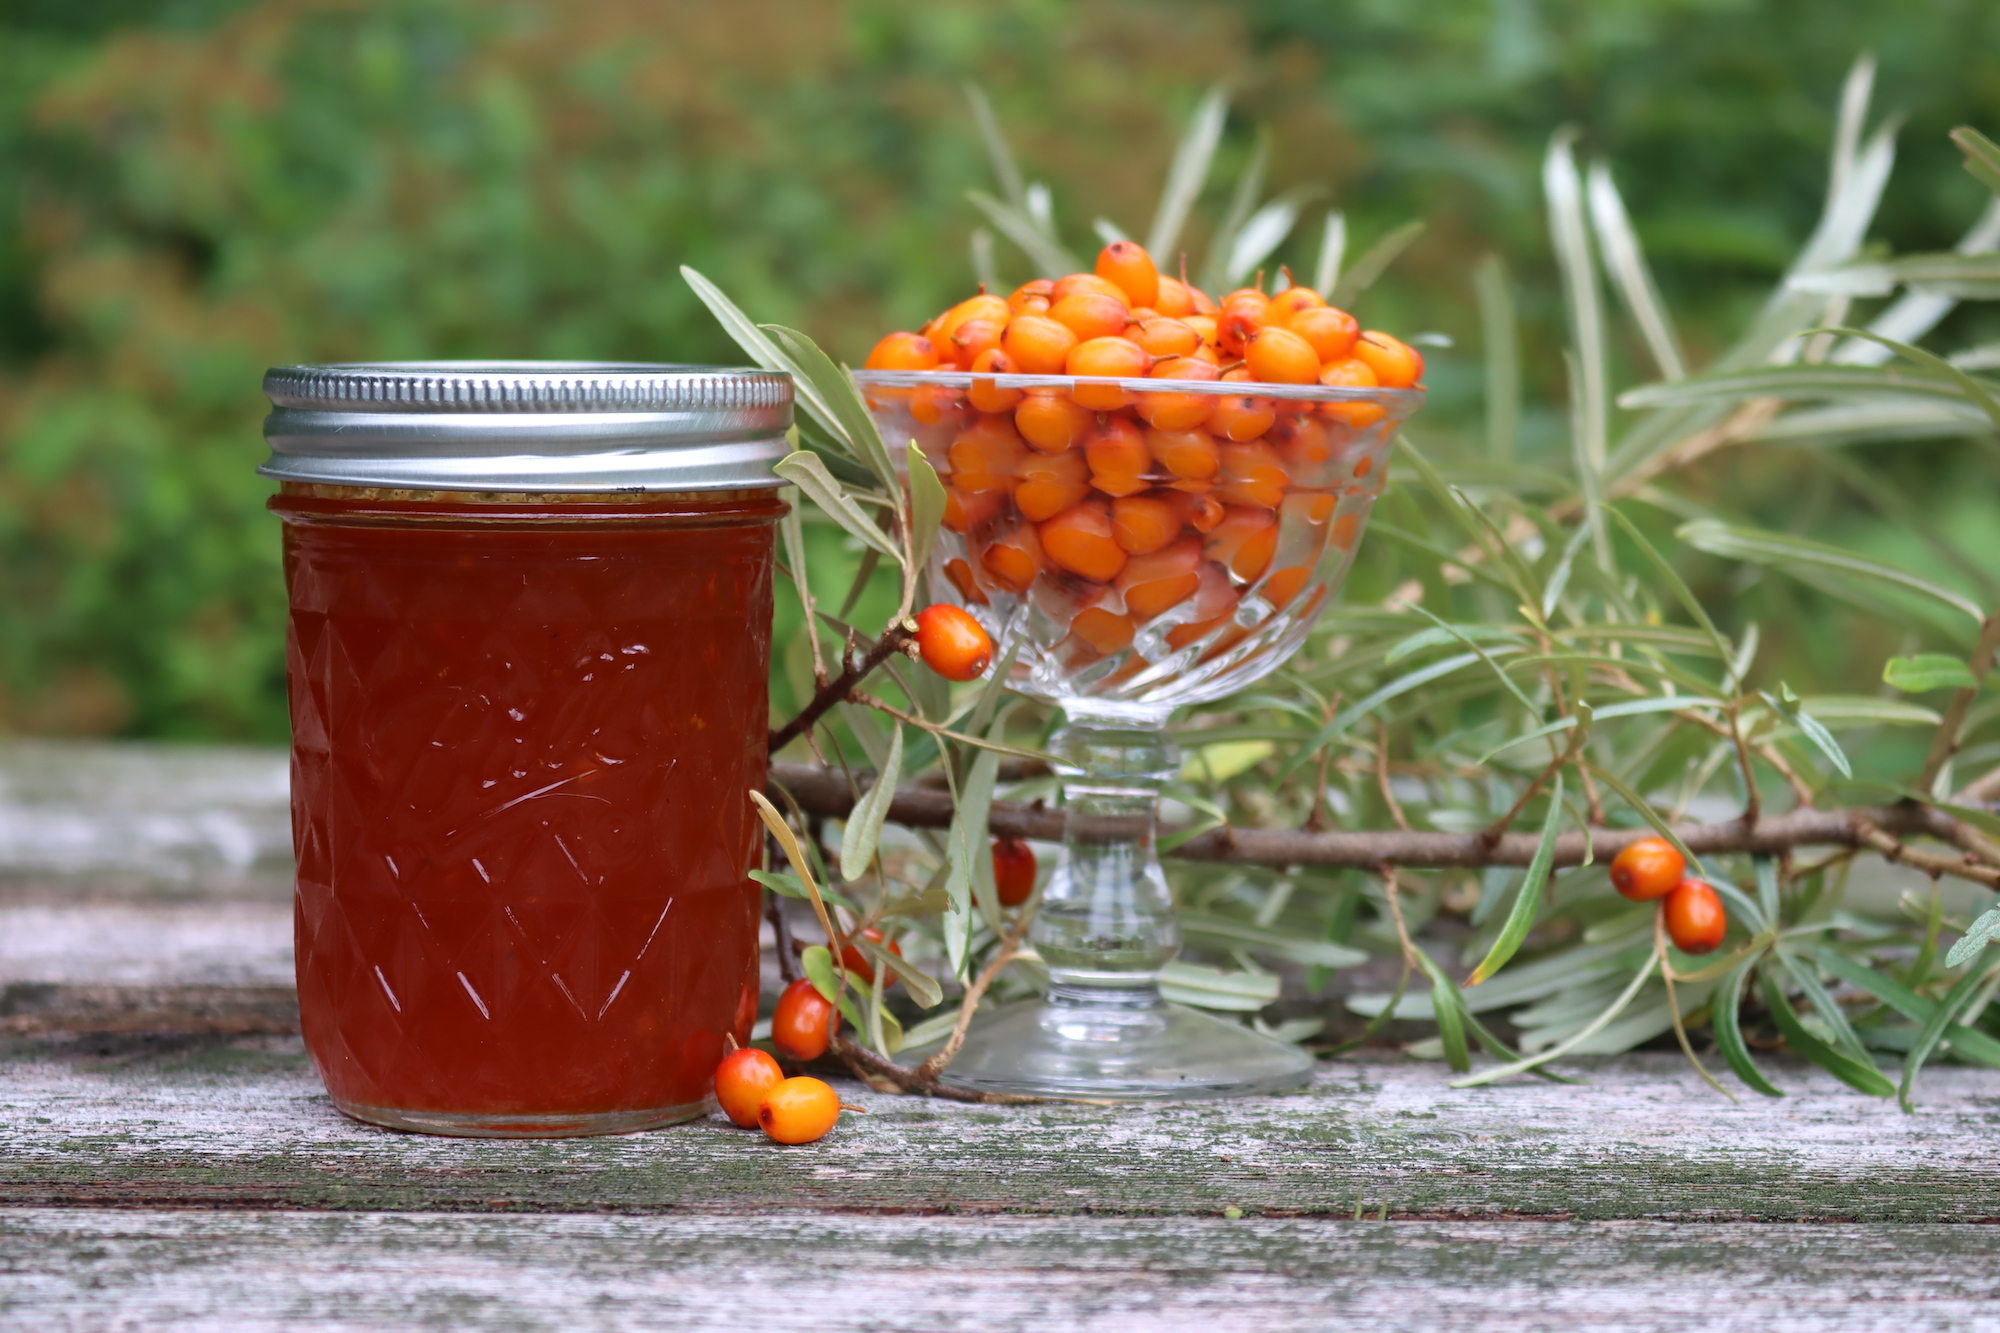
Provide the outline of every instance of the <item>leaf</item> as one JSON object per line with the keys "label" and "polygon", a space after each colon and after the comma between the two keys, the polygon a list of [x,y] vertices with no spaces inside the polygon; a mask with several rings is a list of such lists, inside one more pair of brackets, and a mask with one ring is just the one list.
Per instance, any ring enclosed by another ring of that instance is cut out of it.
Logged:
{"label": "leaf", "polygon": [[834,427],[845,440],[856,458],[868,463],[889,495],[898,494],[900,476],[891,462],[872,417],[849,375],[834,363],[809,336],[781,325],[760,325],[791,360],[795,383],[801,379],[810,383],[831,412]]}
{"label": "leaf", "polygon": [[1602,259],[1664,378],[1670,382],[1685,376],[1684,356],[1641,246],[1607,166],[1597,162],[1589,171],[1587,189],[1591,218]]}
{"label": "leaf", "polygon": [[869,939],[854,936],[850,942],[855,947],[878,968],[883,968],[903,981],[912,999],[920,1008],[929,1009],[941,1002],[943,995],[941,987],[937,981],[898,955]]}
{"label": "leaf", "polygon": [[1172,270],[1172,259],[1187,218],[1208,177],[1210,165],[1221,136],[1227,114],[1228,100],[1219,86],[1209,90],[1198,105],[1176,149],[1147,239],[1147,250],[1165,270]]}
{"label": "leaf", "polygon": [[1772,711],[1806,735],[1844,777],[1851,778],[1853,774],[1851,765],[1842,748],[1827,728],[1798,705],[1798,700],[1789,687],[1781,683],[1782,701],[1767,691],[1760,691],[1760,696]]}
{"label": "leaf", "polygon": [[1844,1083],[1867,1095],[1888,1097],[1895,1094],[1897,1088],[1869,1061],[1858,1061],[1828,1045],[1805,1028],[1779,986],[1770,967],[1760,973],[1761,991],[1767,1007],[1793,1052],[1819,1066]]}
{"label": "leaf", "polygon": [[1972,127],[1962,126],[1954,129],[1950,136],[1966,157],[1965,168],[1996,194],[2000,194],[2000,146]]}
{"label": "leaf", "polygon": [[1537,847],[1507,920],[1485,957],[1472,973],[1467,984],[1476,987],[1495,973],[1511,959],[1533,926],[1543,889],[1551,867],[1563,812],[1564,776],[1559,768],[1552,781],[1547,812]]}
{"label": "leaf", "polygon": [[1824,294],[1877,297],[1888,295],[1901,285],[1916,291],[1961,298],[1990,299],[2000,296],[2000,253],[1960,254],[1947,252],[1904,256],[1893,260],[1858,263],[1791,279],[1789,284],[1800,290]]}
{"label": "leaf", "polygon": [[1686,544],[1715,555],[1750,563],[1821,568],[1881,582],[1923,595],[1982,622],[1985,615],[1979,606],[1967,598],[1904,569],[1870,557],[1794,536],[1732,526],[1715,520],[1703,519],[1684,524],[1675,535]]}
{"label": "leaf", "polygon": [[1732,1070],[1745,1085],[1766,1096],[1781,1097],[1785,1094],[1769,1082],[1754,1065],[1741,1032],[1739,1015],[1741,997],[1746,978],[1756,961],[1752,957],[1740,964],[1725,978],[1711,1003],[1711,1025],[1719,1049]]}
{"label": "leaf", "polygon": [[[1707,697],[1675,695],[1593,707],[1594,718],[1599,721],[1624,717],[1676,711],[1693,707],[1721,708],[1727,706],[1723,701]],[[1579,722],[1576,717],[1564,717],[1509,740],[1477,761],[1482,766],[1504,750],[1540,737],[1568,730]]]}
{"label": "leaf", "polygon": [[1392,665],[1420,651],[1446,643],[1479,641],[1517,643],[1520,632],[1508,627],[1473,624],[1442,624],[1437,626],[1419,631],[1400,641],[1390,649],[1383,659],[1385,665]]}
{"label": "leaf", "polygon": [[1778,922],[1781,912],[1780,885],[1777,861],[1769,855],[1759,855],[1752,858],[1753,871],[1757,884],[1759,905],[1767,922]]}
{"label": "leaf", "polygon": [[1910,657],[1892,657],[1885,665],[1882,675],[1883,681],[1900,691],[1914,693],[1941,689],[1978,688],[1978,682],[1964,659],[1942,654],[1926,653]]}
{"label": "leaf", "polygon": [[1481,660],[1481,654],[1469,652],[1444,659],[1396,678],[1338,714],[1306,743],[1280,776],[1289,775],[1309,760],[1324,745],[1341,734],[1356,720],[1367,715],[1383,703]]}
{"label": "leaf", "polygon": [[903,732],[900,724],[891,727],[891,737],[886,760],[874,785],[855,805],[844,827],[839,858],[842,877],[851,882],[866,873],[875,856],[881,833],[900,778],[903,755]]}
{"label": "leaf", "polygon": [[1822,722],[1830,724],[1936,726],[1942,719],[1935,711],[1902,701],[1865,696],[1826,696],[1809,696],[1799,702]]}
{"label": "leaf", "polygon": [[1916,373],[1903,368],[1813,363],[1707,373],[1670,383],[1646,385],[1626,391],[1619,399],[1620,407],[1642,409],[1715,403],[1728,404],[1768,397],[1813,401],[1857,400],[1882,403],[1926,398],[1966,401],[1966,394],[1946,375]]}
{"label": "leaf", "polygon": [[[1920,1025],[1928,1023],[1938,1006],[1897,981],[1831,949],[1818,949],[1812,951],[1822,967],[1873,996],[1903,1016]],[[1955,1053],[1990,1066],[2000,1067],[2000,1041],[1976,1029],[1953,1023],[1944,1028],[1944,1036]]]}
{"label": "leaf", "polygon": [[1457,1088],[1467,1088],[1491,1083],[1518,1073],[1531,1072],[1540,1066],[1568,1053],[1597,1034],[1624,1010],[1651,976],[1659,961],[1658,951],[1649,951],[1645,962],[1620,994],[1590,1022],[1562,1041],[1532,1056],[1453,1081],[1450,1086]]}
{"label": "leaf", "polygon": [[1572,449],[1586,508],[1585,516],[1600,563],[1608,572],[1613,566],[1608,536],[1599,509],[1607,458],[1608,352],[1597,273],[1586,228],[1582,189],[1571,148],[1577,131],[1567,126],[1553,136],[1544,158],[1543,185],[1553,248],[1562,282],[1567,317]]}
{"label": "leaf", "polygon": [[1323,295],[1335,286],[1340,276],[1346,243],[1346,225],[1343,211],[1335,209],[1328,212],[1323,224],[1320,250],[1314,272],[1313,289]]}
{"label": "leaf", "polygon": [[1054,278],[1079,270],[1078,261],[1063,247],[1049,238],[1024,207],[1003,202],[981,191],[967,191],[967,198],[984,213],[997,229],[1015,243],[1028,257],[1040,276]]}
{"label": "leaf", "polygon": [[1946,957],[1946,965],[1950,967],[1962,966],[1980,954],[2000,929],[2000,906],[1985,912],[1972,923],[1965,934],[1952,947]]}
{"label": "leaf", "polygon": [[1237,237],[1255,208],[1263,187],[1270,151],[1270,135],[1268,129],[1260,127],[1256,137],[1256,145],[1232,192],[1229,205],[1209,241],[1209,245],[1199,276],[1199,285],[1211,292],[1218,292],[1228,286],[1231,280],[1227,265]]}
{"label": "leaf", "polygon": [[1017,208],[1026,208],[1026,198],[1023,180],[989,100],[979,84],[968,81],[963,87],[1003,196]]}
{"label": "leaf", "polygon": [[1381,276],[1400,255],[1421,236],[1427,225],[1423,220],[1413,220],[1394,229],[1375,243],[1339,277],[1325,297],[1327,304],[1346,309]]}
{"label": "leaf", "polygon": [[849,497],[843,487],[828,472],[823,462],[815,454],[802,451],[789,455],[773,467],[776,474],[798,486],[831,518],[854,537],[901,565],[904,557],[887,536]]}
{"label": "leaf", "polygon": [[1462,1074],[1471,1069],[1466,1030],[1466,1016],[1458,988],[1430,956],[1420,949],[1415,952],[1418,963],[1431,978],[1433,1011],[1445,1057],[1450,1068]]}
{"label": "leaf", "polygon": [[1170,1001],[1204,1008],[1245,1012],[1258,1010],[1277,1000],[1282,980],[1275,974],[1240,971],[1228,972],[1212,967],[1175,960],[1166,964],[1159,974],[1161,995]]}
{"label": "leaf", "polygon": [[812,945],[803,950],[800,957],[801,970],[824,999],[831,1003],[842,997],[841,977],[836,971],[832,954],[826,946]]}
{"label": "leaf", "polygon": [[[1689,587],[1674,568],[1646,539],[1634,523],[1619,510],[1607,506],[1606,510],[1619,524],[1628,536],[1640,549],[1661,579],[1694,621],[1707,634],[1724,663],[1729,663],[1734,659],[1728,641],[1719,631]],[[1677,536],[1686,541],[1685,529]]]}
{"label": "leaf", "polygon": [[[785,897],[810,901],[812,896],[798,876],[783,873],[752,870],[750,874],[752,880]],[[831,888],[823,888],[819,891],[825,898],[853,911],[858,911],[852,901]]]}
{"label": "leaf", "polygon": [[1505,263],[1497,253],[1490,253],[1481,260],[1474,274],[1485,351],[1487,431],[1488,455],[1497,462],[1510,463],[1515,459],[1522,397],[1518,320]]}
{"label": "leaf", "polygon": [[1979,379],[1945,359],[1914,345],[1870,331],[1835,328],[1815,332],[1835,332],[1888,347],[1905,359],[1930,371],[1944,375],[1956,384],[1968,398],[1985,411],[1996,427],[2000,427],[2000,387]]}
{"label": "leaf", "polygon": [[906,449],[913,572],[926,569],[946,505],[946,492],[934,468],[913,440]]}
{"label": "leaf", "polygon": [[1967,970],[1942,1000],[1920,1030],[1918,1038],[1906,1056],[1903,1075],[1898,1091],[1899,1103],[1906,1112],[1911,1111],[1914,1086],[1923,1065],[1931,1056],[1946,1031],[1987,975],[1979,969],[1973,968]]}
{"label": "leaf", "polygon": [[1184,934],[1203,938],[1225,948],[1237,948],[1302,964],[1336,968],[1355,967],[1367,961],[1368,954],[1340,944],[1301,937],[1209,914],[1183,910],[1177,918]]}
{"label": "leaf", "polygon": [[804,885],[824,934],[831,940],[836,934],[811,872],[805,852],[795,834],[766,796],[760,791],[751,788],[748,794],[762,821],[785,853],[794,873]]}
{"label": "leaf", "polygon": [[1819,1015],[1822,1021],[1835,1038],[1836,1045],[1852,1058],[1865,1062],[1868,1058],[1865,1048],[1853,1030],[1841,1008],[1820,982],[1812,967],[1793,950],[1781,945],[1774,952],[1787,973]]}

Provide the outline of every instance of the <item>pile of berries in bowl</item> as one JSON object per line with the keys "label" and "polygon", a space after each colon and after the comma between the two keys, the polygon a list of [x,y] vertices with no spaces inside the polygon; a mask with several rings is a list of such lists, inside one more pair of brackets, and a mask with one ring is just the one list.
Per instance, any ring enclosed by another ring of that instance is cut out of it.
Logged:
{"label": "pile of berries in bowl", "polygon": [[878,342],[857,379],[891,450],[914,444],[945,482],[946,511],[933,569],[996,636],[1018,636],[1015,685],[1052,700],[1092,697],[1167,706],[1221,696],[1283,660],[1344,573],[1384,475],[1393,430],[1422,402],[1422,355],[1391,335],[1367,330],[1307,287],[1243,288],[1216,299],[1159,271],[1143,247],[1122,240],[1102,249],[1093,272],[1028,282],[1004,298],[981,291],[914,332],[894,332]]}

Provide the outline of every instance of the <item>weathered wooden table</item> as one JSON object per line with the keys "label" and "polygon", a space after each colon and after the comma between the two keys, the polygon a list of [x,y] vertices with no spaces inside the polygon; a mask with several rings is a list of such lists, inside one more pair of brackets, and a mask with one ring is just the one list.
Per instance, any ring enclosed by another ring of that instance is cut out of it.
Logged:
{"label": "weathered wooden table", "polygon": [[1899,1329],[2000,1327],[1999,1220],[2000,1073],[1943,1067],[1927,1073],[1920,1112],[1908,1116],[1800,1066],[1775,1065],[1787,1099],[1725,1102],[1668,1055],[1578,1065],[1590,1083],[1451,1090],[1440,1066],[1404,1061],[1330,1062],[1311,1089],[1292,1096],[1143,1108],[970,1106],[842,1090],[868,1110],[813,1147],[785,1150],[716,1120],[633,1137],[546,1142],[454,1141],[374,1131],[335,1114],[300,1050],[290,989],[281,762],[257,753],[187,755],[15,745],[0,753],[0,1328],[23,1328],[1257,1328],[1618,1328]]}

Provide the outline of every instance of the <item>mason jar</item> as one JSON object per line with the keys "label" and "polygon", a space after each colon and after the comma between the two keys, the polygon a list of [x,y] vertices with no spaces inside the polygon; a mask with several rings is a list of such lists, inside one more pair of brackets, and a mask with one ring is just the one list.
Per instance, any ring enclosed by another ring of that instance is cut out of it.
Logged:
{"label": "mason jar", "polygon": [[774,525],[785,509],[770,465],[786,453],[793,394],[788,377],[759,371],[599,363],[389,363],[279,367],[266,374],[268,477],[278,480],[287,589],[298,985],[304,1041],[338,1109],[358,1119],[405,1130],[480,1136],[561,1136],[641,1130],[702,1114],[727,1035],[747,1042],[758,1000],[758,824],[746,793],[765,781]]}

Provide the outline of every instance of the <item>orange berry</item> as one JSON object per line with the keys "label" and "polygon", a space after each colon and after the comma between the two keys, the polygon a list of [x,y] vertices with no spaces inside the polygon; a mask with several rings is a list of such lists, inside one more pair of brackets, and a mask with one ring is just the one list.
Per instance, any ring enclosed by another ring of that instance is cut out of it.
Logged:
{"label": "orange berry", "polygon": [[1014,494],[1015,504],[1025,518],[1038,522],[1049,519],[1086,499],[1089,494],[1089,471],[1084,456],[1072,450],[1056,454],[1031,453],[1017,468],[1019,483]]}
{"label": "orange berry", "polygon": [[1328,306],[1314,306],[1293,314],[1285,323],[1286,329],[1304,338],[1312,347],[1319,360],[1323,363],[1344,359],[1350,356],[1359,333],[1358,323],[1347,312]]}
{"label": "orange berry", "polygon": [[969,494],[954,485],[946,488],[946,506],[942,521],[944,527],[955,533],[965,534],[987,521],[999,510],[1006,496],[1005,489],[996,489]]}
{"label": "orange berry", "polygon": [[1268,324],[1252,333],[1244,343],[1244,356],[1247,367],[1258,382],[1283,384],[1310,384],[1318,380],[1321,361],[1310,345],[1302,336],[1283,328]]}
{"label": "orange berry", "polygon": [[1158,316],[1141,321],[1128,330],[1129,337],[1150,355],[1157,358],[1190,356],[1201,344],[1203,340],[1198,332],[1180,319]]}
{"label": "orange berry", "polygon": [[1115,583],[1129,613],[1140,621],[1150,620],[1194,595],[1200,584],[1198,570],[1201,563],[1201,543],[1198,538],[1185,537],[1156,552],[1130,558]]}
{"label": "orange berry", "polygon": [[1178,318],[1194,313],[1195,307],[1193,298],[1188,288],[1174,278],[1161,276],[1158,281],[1158,290],[1152,306],[1162,316]]}
{"label": "orange berry", "polygon": [[1214,315],[1193,315],[1183,318],[1181,322],[1194,330],[1201,339],[1204,347],[1210,351],[1219,353],[1220,348],[1218,322]]}
{"label": "orange berry", "polygon": [[1260,440],[1246,443],[1228,442],[1220,445],[1221,481],[1214,492],[1216,497],[1226,504],[1277,509],[1290,485],[1290,477],[1272,447]]}
{"label": "orange berry", "polygon": [[1106,245],[1097,256],[1095,266],[1096,274],[1120,287],[1134,307],[1153,307],[1159,294],[1161,279],[1153,260],[1143,246],[1130,240],[1120,240]]}
{"label": "orange berry", "polygon": [[1131,617],[1112,612],[1100,607],[1088,607],[1078,613],[1071,623],[1071,634],[1100,656],[1106,656],[1129,647],[1136,633],[1136,627]]}
{"label": "orange berry", "polygon": [[838,1010],[817,989],[809,979],[801,978],[790,984],[780,997],[773,1016],[771,1041],[783,1053],[801,1062],[816,1059],[825,1052],[839,1021]]}
{"label": "orange berry", "polygon": [[919,334],[904,332],[893,332],[881,339],[870,352],[864,364],[865,370],[902,371],[925,371],[935,369],[940,361],[937,350],[929,339]]}
{"label": "orange berry", "polygon": [[[1185,495],[1184,500],[1185,522],[1197,532],[1203,534],[1211,533],[1222,520],[1226,512],[1222,504],[1210,495]],[[1170,490],[1167,494],[1182,494]]]}
{"label": "orange berry", "polygon": [[1000,904],[1010,907],[1019,906],[1031,896],[1035,886],[1037,863],[1033,850],[1025,840],[1010,836],[1000,836],[991,840],[995,883]]}
{"label": "orange berry", "polygon": [[1411,387],[1421,381],[1424,365],[1422,357],[1415,349],[1384,333],[1366,330],[1359,337],[1353,349],[1353,355],[1368,365],[1382,387],[1398,389]]}
{"label": "orange berry", "polygon": [[980,554],[981,564],[995,580],[1017,593],[1025,591],[1034,581],[1043,566],[1043,553],[1034,524],[1025,522],[991,543]]}
{"label": "orange berry", "polygon": [[1161,495],[1136,495],[1114,499],[1111,509],[1113,537],[1129,554],[1142,555],[1162,549],[1180,535],[1184,520],[1181,507],[1164,497],[1168,492]]}
{"label": "orange berry", "polygon": [[[967,392],[967,399],[977,411],[993,414],[1010,412],[1021,402],[1022,390],[998,387],[991,379],[975,379]],[[995,374],[1018,374],[1013,363],[1000,348],[992,348],[980,354],[971,364],[970,369],[976,375],[983,371]]]}
{"label": "orange berry", "polygon": [[1217,321],[1217,338],[1222,350],[1234,356],[1241,357],[1249,339],[1269,322],[1270,300],[1253,289],[1244,289],[1231,295],[1224,303]]}
{"label": "orange berry", "polygon": [[982,415],[977,417],[956,436],[948,451],[952,483],[959,490],[972,493],[1011,489],[1015,479],[1017,466],[1028,452],[1007,416]]}
{"label": "orange berry", "polygon": [[1727,931],[1727,912],[1716,890],[1702,879],[1688,878],[1683,880],[1666,896],[1664,909],[1667,933],[1675,946],[1685,953],[1695,955],[1708,953],[1720,945]]}
{"label": "orange berry", "polygon": [[[1141,417],[1156,429],[1172,431],[1194,429],[1209,420],[1219,400],[1214,394],[1162,392],[1141,394],[1137,409]],[[1183,356],[1160,361],[1152,369],[1150,378],[1211,383],[1219,373],[1209,361]]]}
{"label": "orange berry", "polygon": [[946,562],[944,569],[946,576],[967,603],[986,605],[988,600],[977,586],[969,563],[961,557],[954,557]]}
{"label": "orange berry", "polygon": [[1122,570],[1128,557],[1114,538],[1107,503],[1090,499],[1039,525],[1039,536],[1044,550],[1051,561],[1077,575],[1100,583],[1112,581]]}
{"label": "orange berry", "polygon": [[1093,273],[1075,273],[1054,281],[1047,296],[1052,306],[1076,294],[1083,293],[1109,296],[1128,307],[1132,304],[1124,289],[1110,280]]}
{"label": "orange berry", "polygon": [[1190,284],[1187,288],[1196,315],[1207,316],[1215,316],[1219,314],[1219,307],[1217,302],[1200,289]]}
{"label": "orange berry", "polygon": [[714,1087],[718,1102],[731,1122],[742,1128],[756,1127],[759,1122],[759,1108],[769,1092],[784,1080],[784,1075],[776,1060],[766,1052],[746,1046],[731,1052],[722,1059],[714,1074]]}
{"label": "orange berry", "polygon": [[[933,671],[949,680],[964,682],[978,678],[992,662],[993,644],[985,629],[966,611],[944,602],[926,607],[917,617],[917,644],[923,660]],[[872,981],[872,970],[867,973],[867,979]]]}
{"label": "orange berry", "polygon": [[1172,431],[1148,430],[1145,437],[1147,446],[1153,458],[1169,472],[1180,478],[1196,481],[1208,481],[1215,476],[1219,468],[1219,457],[1216,443],[1212,437],[1198,430]]}
{"label": "orange berry", "polygon": [[1044,453],[1056,453],[1068,450],[1083,440],[1093,421],[1093,414],[1073,401],[1069,393],[1061,390],[1029,390],[1015,411],[1014,426],[1031,447]]}
{"label": "orange berry", "polygon": [[1007,328],[1001,344],[1007,355],[1025,374],[1058,374],[1062,372],[1069,353],[1079,340],[1069,327],[1046,315],[1025,314],[1013,319]]}
{"label": "orange berry", "polygon": [[1012,314],[1040,313],[1027,308],[1031,301],[1040,301],[1042,311],[1047,309],[1049,295],[1054,285],[1053,280],[1037,279],[1020,285],[1007,299],[1007,304]]}
{"label": "orange berry", "polygon": [[[1349,358],[1328,364],[1323,368],[1319,378],[1321,384],[1331,387],[1360,388],[1375,388],[1378,384],[1374,370],[1365,362],[1357,358]],[[1358,401],[1322,403],[1319,410],[1328,418],[1358,429],[1364,429],[1381,421],[1387,412],[1378,404]]]}
{"label": "orange berry", "polygon": [[1294,316],[1304,310],[1324,307],[1324,300],[1312,288],[1294,285],[1271,298],[1270,323],[1283,326]]}
{"label": "orange berry", "polygon": [[[1112,378],[1144,378],[1153,360],[1140,346],[1122,337],[1100,336],[1081,343],[1071,351],[1066,364],[1066,373],[1074,376]],[[1119,387],[1106,385],[1076,385],[1070,395],[1079,406],[1096,411],[1114,411],[1128,403],[1132,395]]]}
{"label": "orange berry", "polygon": [[1686,865],[1683,855],[1668,841],[1655,837],[1639,839],[1620,851],[1612,861],[1609,874],[1613,886],[1618,893],[1634,901],[1649,901],[1669,895],[1684,877]]}
{"label": "orange berry", "polygon": [[835,1125],[841,1110],[838,1096],[828,1084],[816,1078],[801,1076],[784,1080],[769,1091],[759,1109],[758,1122],[769,1137],[777,1142],[792,1145],[813,1142],[825,1136]]}
{"label": "orange berry", "polygon": [[1275,552],[1279,529],[1274,516],[1264,509],[1228,507],[1224,518],[1208,537],[1203,553],[1208,559],[1225,566],[1241,581],[1253,582],[1266,571]]}
{"label": "orange berry", "polygon": [[1046,317],[1067,327],[1080,341],[1120,336],[1130,322],[1129,311],[1123,300],[1098,292],[1078,291],[1053,303]]}
{"label": "orange berry", "polygon": [[1210,432],[1219,437],[1239,442],[1253,440],[1269,432],[1277,418],[1269,400],[1232,396],[1217,399],[1207,425]]}
{"label": "orange berry", "polygon": [[1275,608],[1282,609],[1293,601],[1309,579],[1311,572],[1306,566],[1289,566],[1272,572],[1265,581],[1261,589],[1261,595]]}
{"label": "orange berry", "polygon": [[1112,496],[1125,496],[1147,489],[1149,484],[1143,478],[1153,465],[1152,457],[1138,428],[1128,419],[1114,417],[1107,419],[1089,434],[1085,449],[1092,487]]}
{"label": "orange berry", "polygon": [[968,370],[981,355],[1000,348],[1007,325],[999,320],[976,318],[962,322],[947,338],[945,344],[951,359],[960,370]]}
{"label": "orange berry", "polygon": [[950,386],[932,385],[915,390],[910,401],[910,412],[913,419],[924,425],[936,425],[957,408],[959,400],[959,390]]}
{"label": "orange berry", "polygon": [[[860,985],[872,987],[874,980],[874,970],[868,958],[858,946],[851,943],[842,950],[841,961],[851,978]],[[866,927],[860,933],[861,938],[881,946],[885,938],[882,931],[875,927]],[[891,941],[886,945],[887,951],[900,958],[901,952],[899,943]],[[885,989],[896,982],[892,972],[884,981]]]}
{"label": "orange berry", "polygon": [[960,302],[949,310],[939,319],[933,338],[949,342],[961,327],[974,320],[994,322],[1004,327],[1014,314],[1004,299],[983,293]]}

